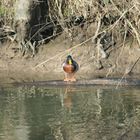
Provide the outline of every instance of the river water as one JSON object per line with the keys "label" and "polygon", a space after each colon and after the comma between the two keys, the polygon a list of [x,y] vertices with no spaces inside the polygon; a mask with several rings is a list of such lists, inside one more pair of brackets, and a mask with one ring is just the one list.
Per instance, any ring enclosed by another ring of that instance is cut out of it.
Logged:
{"label": "river water", "polygon": [[1,87],[0,90],[0,140],[140,140],[140,87],[122,87],[117,89],[114,87],[69,87],[54,87],[20,86],[18,87]]}

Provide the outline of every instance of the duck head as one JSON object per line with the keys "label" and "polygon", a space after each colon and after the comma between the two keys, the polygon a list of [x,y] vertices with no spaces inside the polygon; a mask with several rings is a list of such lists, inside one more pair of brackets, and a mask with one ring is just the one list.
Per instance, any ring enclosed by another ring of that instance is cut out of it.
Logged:
{"label": "duck head", "polygon": [[72,65],[73,61],[72,57],[73,56],[69,55],[67,57],[66,63],[67,61],[67,64]]}

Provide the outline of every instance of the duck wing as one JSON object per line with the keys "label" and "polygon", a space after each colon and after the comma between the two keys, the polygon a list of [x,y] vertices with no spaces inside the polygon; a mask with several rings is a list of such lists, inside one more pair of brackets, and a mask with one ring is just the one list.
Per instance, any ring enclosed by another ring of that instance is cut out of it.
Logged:
{"label": "duck wing", "polygon": [[73,60],[74,72],[77,72],[79,70],[79,66],[77,62]]}

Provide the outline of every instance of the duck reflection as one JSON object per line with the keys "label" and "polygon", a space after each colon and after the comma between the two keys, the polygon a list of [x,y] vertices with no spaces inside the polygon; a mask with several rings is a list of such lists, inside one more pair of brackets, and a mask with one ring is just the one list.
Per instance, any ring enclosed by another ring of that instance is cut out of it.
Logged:
{"label": "duck reflection", "polygon": [[67,86],[64,92],[64,93],[61,94],[61,103],[62,107],[63,107],[69,111],[71,114],[72,104],[73,106],[72,99],[72,95],[73,91],[74,91],[76,90],[72,87],[68,86],[68,88]]}

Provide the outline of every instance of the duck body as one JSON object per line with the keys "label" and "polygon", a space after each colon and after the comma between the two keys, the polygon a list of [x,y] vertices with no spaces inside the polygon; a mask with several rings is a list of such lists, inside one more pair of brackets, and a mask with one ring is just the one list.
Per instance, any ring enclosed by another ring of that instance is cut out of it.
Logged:
{"label": "duck body", "polygon": [[72,59],[73,58],[69,55],[68,55],[66,60],[63,64],[63,69],[66,74],[64,81],[76,81],[75,77],[74,79],[74,74],[78,71],[79,67],[78,63]]}
{"label": "duck body", "polygon": [[63,69],[65,72],[71,74],[69,73],[74,73],[78,71],[78,64],[74,61],[73,60],[72,64],[70,64],[64,63],[63,68]]}

